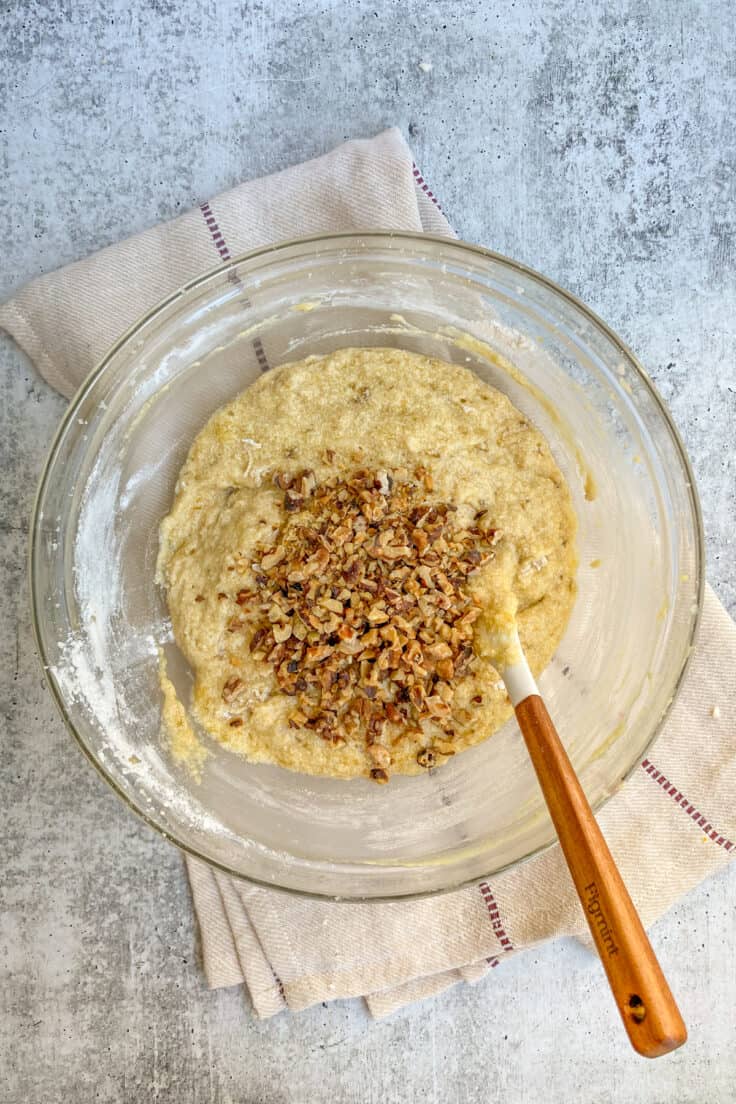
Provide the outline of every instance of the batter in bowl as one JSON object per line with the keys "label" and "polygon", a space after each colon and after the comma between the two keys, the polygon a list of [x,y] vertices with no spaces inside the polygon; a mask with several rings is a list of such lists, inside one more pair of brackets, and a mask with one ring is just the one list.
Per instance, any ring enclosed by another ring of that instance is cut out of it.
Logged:
{"label": "batter in bowl", "polygon": [[478,620],[502,630],[515,616],[522,644],[535,675],[548,664],[562,635],[575,598],[575,520],[570,493],[542,435],[507,398],[465,368],[397,349],[348,349],[273,369],[211,418],[195,440],[180,475],[171,512],[162,524],[157,577],[165,587],[176,641],[195,671],[193,715],[213,739],[254,761],[269,762],[304,773],[387,782],[392,774],[421,773],[491,736],[512,712],[498,674],[478,646]]}

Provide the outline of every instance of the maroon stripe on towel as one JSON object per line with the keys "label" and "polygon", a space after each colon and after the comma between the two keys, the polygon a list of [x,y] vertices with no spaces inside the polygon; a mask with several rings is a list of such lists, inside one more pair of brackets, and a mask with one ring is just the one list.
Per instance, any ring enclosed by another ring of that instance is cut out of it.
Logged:
{"label": "maroon stripe on towel", "polygon": [[[485,882],[481,882],[479,886],[480,893],[485,903],[494,933],[495,933],[504,952],[512,951],[514,949],[511,941],[507,935],[503,927],[498,907],[489,885]],[[495,963],[491,962],[492,966],[498,964],[498,959]]]}
{"label": "maroon stripe on towel", "polygon": [[200,204],[200,209],[203,215],[205,222],[209,229],[214,244],[224,260],[230,260],[231,258],[229,250],[224,240],[209,202]]}
{"label": "maroon stripe on towel", "polygon": [[265,372],[269,370],[269,364],[262,344],[260,338],[256,337],[252,343],[258,361],[259,367],[262,372]]}
{"label": "maroon stripe on towel", "polygon": [[734,849],[736,845],[729,838],[718,832],[708,820],[695,806],[688,802],[687,798],[647,759],[640,764],[648,776],[661,787],[666,794],[672,798],[675,802],[703,831],[714,843],[729,852]]}
{"label": "maroon stripe on towel", "polygon": [[280,978],[273,969],[271,966],[273,976],[278,988],[280,996],[286,1004],[286,996],[284,986]]}
{"label": "maroon stripe on towel", "polygon": [[432,191],[430,190],[416,164],[417,163],[413,163],[412,169],[414,180],[417,185],[428,197],[441,212],[442,210],[441,205]]}
{"label": "maroon stripe on towel", "polygon": [[[219,227],[209,202],[200,203],[200,209],[211,236],[212,241],[221,259],[225,262],[232,260],[231,255],[223,234]],[[260,337],[256,337],[251,341],[260,370],[265,373],[270,367]],[[240,281],[236,271],[231,270],[228,275],[228,280],[240,287]]]}

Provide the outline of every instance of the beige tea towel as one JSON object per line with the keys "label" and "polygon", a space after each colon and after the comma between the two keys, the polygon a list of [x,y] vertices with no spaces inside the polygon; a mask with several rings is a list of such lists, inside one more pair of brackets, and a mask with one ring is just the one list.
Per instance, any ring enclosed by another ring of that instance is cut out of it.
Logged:
{"label": "beige tea towel", "polygon": [[[256,1014],[265,1017],[287,1008],[298,1010],[320,1001],[362,994],[376,1017],[461,981],[475,982],[516,951],[566,933],[586,938],[586,926],[558,847],[473,887],[438,897],[393,904],[350,904],[310,900],[233,880],[194,860],[187,859],[208,981],[212,987],[246,983]],[[398,130],[390,130],[369,141],[353,141],[316,160],[238,187],[173,220],[30,283],[0,309],[0,325],[12,335],[52,385],[70,396],[117,336],[160,299],[218,262],[270,242],[327,231],[399,229],[450,235],[450,229]],[[655,747],[618,794],[601,811],[599,820],[645,923],[650,923],[684,893],[736,855],[736,627],[708,588],[699,644],[682,692]]]}

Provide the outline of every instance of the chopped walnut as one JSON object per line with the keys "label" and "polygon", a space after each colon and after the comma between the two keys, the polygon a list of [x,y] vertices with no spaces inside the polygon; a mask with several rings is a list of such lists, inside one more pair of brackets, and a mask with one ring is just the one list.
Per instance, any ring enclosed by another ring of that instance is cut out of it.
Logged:
{"label": "chopped walnut", "polygon": [[243,686],[243,683],[241,679],[237,677],[231,677],[225,684],[222,691],[222,698],[226,703],[231,702]]}
{"label": "chopped walnut", "polygon": [[367,749],[370,756],[377,765],[377,766],[385,768],[389,767],[391,763],[391,756],[388,749],[378,744],[370,744]]}
{"label": "chopped walnut", "polygon": [[[420,767],[434,766],[438,755],[451,756],[456,717],[453,704],[458,681],[470,674],[474,665],[473,626],[480,612],[466,581],[492,557],[499,535],[485,513],[466,529],[457,522],[455,506],[427,499],[434,489],[430,473],[422,466],[412,473],[362,469],[337,475],[318,484],[313,472],[275,473],[274,482],[284,496],[285,520],[270,546],[262,549],[254,564],[254,590],[240,589],[234,599],[241,613],[227,624],[230,632],[245,631],[250,654],[272,666],[278,688],[296,702],[288,720],[291,727],[310,731],[335,747],[361,740],[374,766],[369,773],[375,781],[386,782],[392,756],[387,746],[404,736],[427,743],[416,755]],[[222,690],[223,701],[231,701],[242,685],[239,679],[230,679]]]}

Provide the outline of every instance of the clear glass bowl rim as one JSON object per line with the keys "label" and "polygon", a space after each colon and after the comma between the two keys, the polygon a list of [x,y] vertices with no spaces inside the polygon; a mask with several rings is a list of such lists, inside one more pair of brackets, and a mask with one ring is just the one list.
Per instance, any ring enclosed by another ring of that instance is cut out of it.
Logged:
{"label": "clear glass bowl rim", "polygon": [[[235,878],[276,891],[322,900],[333,895],[285,887],[248,876],[204,855],[192,846],[176,838],[148,816],[118,784],[92,752],[77,731],[55,680],[47,678],[48,664],[39,617],[41,606],[34,565],[39,540],[44,496],[62,440],[87,394],[119,350],[136,336],[146,325],[189,291],[201,288],[210,281],[221,280],[229,271],[269,255],[276,257],[290,249],[344,242],[346,247],[361,242],[383,243],[433,244],[467,253],[518,273],[546,288],[569,303],[608,338],[629,362],[652,399],[675,446],[687,477],[696,542],[697,572],[697,609],[693,618],[690,637],[671,697],[648,742],[624,776],[592,809],[596,813],[614,796],[634,773],[642,755],[646,756],[656,741],[677,699],[690,663],[701,624],[705,581],[705,550],[702,512],[692,467],[681,436],[659,392],[641,363],[625,342],[593,311],[575,295],[532,268],[495,251],[458,239],[410,231],[335,232],[285,240],[238,255],[190,280],[162,299],[120,336],[85,379],[73,396],[52,440],[36,492],[31,517],[29,549],[29,572],[33,630],[46,685],[68,730],[85,756],[124,804],[159,835],[187,854]],[[477,877],[435,890],[371,897],[372,902],[406,901],[448,893],[479,882]],[[555,839],[494,871],[494,875],[526,862],[555,845]],[[343,894],[341,900],[352,899]]]}

